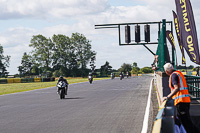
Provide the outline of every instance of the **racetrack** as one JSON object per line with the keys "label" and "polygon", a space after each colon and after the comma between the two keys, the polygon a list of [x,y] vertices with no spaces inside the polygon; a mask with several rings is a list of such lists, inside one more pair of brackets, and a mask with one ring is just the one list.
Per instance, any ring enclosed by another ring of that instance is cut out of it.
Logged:
{"label": "racetrack", "polygon": [[92,85],[88,82],[69,85],[68,94],[66,98],[61,100],[56,93],[56,87],[13,94],[0,96],[0,133],[126,133],[140,133],[142,129],[144,116],[146,107],[150,83],[152,77],[148,76],[143,76],[120,80],[118,78],[111,80],[111,79],[99,81],[94,81]]}

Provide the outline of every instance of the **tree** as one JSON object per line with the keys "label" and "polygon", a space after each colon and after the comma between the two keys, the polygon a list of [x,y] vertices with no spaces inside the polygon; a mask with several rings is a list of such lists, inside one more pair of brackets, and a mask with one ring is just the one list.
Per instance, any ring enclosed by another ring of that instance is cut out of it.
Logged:
{"label": "tree", "polygon": [[21,72],[19,73],[28,74],[30,75],[31,73],[31,69],[33,65],[32,61],[32,57],[25,52],[22,58],[21,64],[22,65],[18,67],[18,70]]}
{"label": "tree", "polygon": [[137,64],[138,63],[134,62],[132,67],[137,67]]}
{"label": "tree", "polygon": [[18,68],[20,79],[24,71],[22,66],[18,66]]}
{"label": "tree", "polygon": [[122,63],[124,64],[120,66],[122,67],[120,68],[119,69],[120,72],[124,72],[124,73],[128,72],[132,70],[132,68],[131,64]]}
{"label": "tree", "polygon": [[151,67],[143,67],[145,68],[141,68],[140,71],[142,73],[153,73],[153,71]]}
{"label": "tree", "polygon": [[112,68],[112,66],[110,66],[108,61],[107,60],[105,64],[101,66],[100,71],[101,76],[106,76],[111,72]]}
{"label": "tree", "polygon": [[54,46],[53,51],[54,51],[53,58],[53,64],[54,70],[58,70],[62,67],[66,68],[62,70],[64,76],[78,76],[80,75],[80,71],[78,70],[81,63],[80,64],[80,59],[78,59],[79,54],[77,48],[80,45],[72,43],[75,42],[71,40],[74,40],[64,35],[54,35],[52,38]]}
{"label": "tree", "polygon": [[77,33],[72,33],[71,40],[72,45],[75,49],[76,58],[78,63],[79,65],[80,63],[81,70],[81,74],[82,76],[87,75],[85,72],[87,64],[88,64],[90,59],[94,54],[95,56],[95,52],[91,50],[91,41],[88,40],[83,34]]}
{"label": "tree", "polygon": [[69,62],[69,69],[71,76],[76,77],[77,76],[81,76],[81,74],[79,69],[80,63],[79,65],[76,57],[76,54],[75,53],[71,53],[70,55]]}
{"label": "tree", "polygon": [[40,70],[37,64],[34,64],[31,68],[31,74],[38,75],[40,74]]}
{"label": "tree", "polygon": [[[64,67],[61,66],[59,70],[55,70],[53,73],[54,78],[55,77],[58,77],[62,75],[62,77],[65,71]],[[65,75],[64,74],[64,76],[65,76]]]}
{"label": "tree", "polygon": [[2,76],[6,76],[4,75],[8,74],[7,69],[5,68],[9,67],[10,64],[9,63],[11,56],[7,56],[9,55],[5,56],[2,54],[4,53],[3,46],[2,47],[0,43],[0,78]]}
{"label": "tree", "polygon": [[52,39],[53,45],[54,43],[53,50],[53,64],[56,65],[58,64],[64,66],[66,69],[69,61],[69,55],[71,52],[71,48],[70,44],[71,46],[70,38],[64,35],[58,34],[60,35],[53,35]]}
{"label": "tree", "polygon": [[96,58],[94,54],[91,58],[90,65],[92,73],[94,74],[95,70],[95,66],[96,68],[95,63]]}
{"label": "tree", "polygon": [[135,62],[134,61],[131,72],[132,74],[136,74],[136,76],[139,72],[140,69],[141,68],[137,67],[137,63]]}
{"label": "tree", "polygon": [[47,38],[41,35],[37,35],[32,37],[31,42],[29,46],[34,48],[35,49],[31,52],[34,64],[31,72],[36,73],[38,73],[36,67],[38,67],[40,72],[41,70],[43,73],[51,70],[54,75],[58,75],[61,71],[63,76],[86,76],[89,70],[86,67],[92,57],[96,55],[96,53],[95,52],[91,50],[91,46],[90,41],[84,35],[77,33],[73,33],[70,39],[69,37],[60,34],[56,35],[53,35],[51,39],[47,39]]}
{"label": "tree", "polygon": [[53,50],[53,62],[52,64],[54,68],[54,70],[59,70],[62,65],[65,68],[64,71],[63,75],[66,76],[67,76],[67,70],[69,69],[69,65],[72,57],[70,56],[73,54],[74,48],[72,47],[70,38],[64,35],[59,34],[57,35],[53,35],[52,39],[53,45],[54,43]]}
{"label": "tree", "polygon": [[52,60],[52,54],[53,54],[52,52],[53,44],[51,40],[52,39],[47,39],[47,38],[41,35],[37,35],[32,37],[31,42],[29,45],[29,46],[34,48],[31,53],[34,55],[32,56],[34,60],[40,67],[44,67],[46,71],[50,69],[50,67]]}

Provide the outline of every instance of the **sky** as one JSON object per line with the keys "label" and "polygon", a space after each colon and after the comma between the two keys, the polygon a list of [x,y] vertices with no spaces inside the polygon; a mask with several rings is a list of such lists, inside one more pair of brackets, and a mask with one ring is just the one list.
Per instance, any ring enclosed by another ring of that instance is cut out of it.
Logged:
{"label": "sky", "polygon": [[[97,53],[96,58],[96,68],[100,68],[100,66],[104,65],[107,60],[113,68],[116,69],[120,68],[123,63],[132,64],[136,62],[139,67],[151,66],[154,59],[153,55],[147,49],[140,45],[134,46],[119,46],[118,29],[95,29],[94,25],[101,24],[135,23],[140,22],[158,22],[165,18],[168,21],[173,21],[172,10],[176,11],[175,4],[175,0],[98,0],[0,0],[0,43],[3,47],[4,51],[4,55],[11,55],[10,66],[8,69],[9,74],[15,74],[19,72],[17,67],[21,65],[21,60],[24,52],[30,53],[33,49],[29,46],[32,36],[40,34],[50,39],[55,34],[63,34],[70,37],[72,33],[80,33],[86,36],[87,39],[91,41],[92,49]],[[191,0],[194,15],[197,29],[198,39],[200,32],[200,4],[199,0]],[[175,33],[174,34],[178,59],[178,65],[181,65],[181,54],[178,45]],[[151,26],[151,40],[157,40],[157,30],[155,26]],[[154,52],[156,52],[157,45],[147,45]],[[197,66],[189,60],[188,56],[186,56],[186,64]]]}

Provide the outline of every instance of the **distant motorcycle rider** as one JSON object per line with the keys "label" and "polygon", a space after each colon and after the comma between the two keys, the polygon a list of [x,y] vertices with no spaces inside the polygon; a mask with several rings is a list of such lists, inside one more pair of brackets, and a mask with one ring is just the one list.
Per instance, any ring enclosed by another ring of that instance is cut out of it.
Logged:
{"label": "distant motorcycle rider", "polygon": [[115,77],[115,73],[111,73],[111,79],[114,79]]}
{"label": "distant motorcycle rider", "polygon": [[121,71],[119,75],[120,77],[120,79],[121,81],[124,77],[123,73]]}
{"label": "distant motorcycle rider", "polygon": [[129,77],[129,73],[128,70],[126,74],[127,78]]}
{"label": "distant motorcycle rider", "polygon": [[[68,83],[66,79],[64,78],[62,77],[64,76],[60,76],[57,83],[57,86],[60,81],[64,81],[66,84],[65,91],[65,95],[67,95],[68,85]],[[57,93],[59,93],[59,88],[57,88]]]}
{"label": "distant motorcycle rider", "polygon": [[93,76],[91,72],[90,74],[89,72],[88,79],[90,83],[91,84],[93,80]]}

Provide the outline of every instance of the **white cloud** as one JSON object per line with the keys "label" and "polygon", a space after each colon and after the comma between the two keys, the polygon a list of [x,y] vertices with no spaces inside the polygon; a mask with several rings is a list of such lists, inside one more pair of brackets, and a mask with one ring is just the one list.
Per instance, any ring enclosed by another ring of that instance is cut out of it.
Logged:
{"label": "white cloud", "polygon": [[0,40],[1,40],[0,44],[5,44],[9,41],[4,37],[0,36]]}
{"label": "white cloud", "polygon": [[30,42],[30,38],[33,36],[36,31],[34,29],[21,27],[17,27],[15,28],[9,28],[6,32],[0,33],[1,39],[2,39],[0,43],[2,43],[2,44],[5,48],[10,47],[19,46],[17,45],[22,45],[26,44]]}
{"label": "white cloud", "polygon": [[15,1],[17,0],[10,0],[4,1],[0,0],[0,7],[2,10],[0,14],[0,18],[3,19],[23,18],[43,18],[50,19],[54,18],[71,17],[75,17],[80,16],[86,14],[91,14],[104,10],[107,6],[107,0],[103,0],[99,1],[95,0],[48,0],[21,0]]}
{"label": "white cloud", "polygon": [[17,67],[21,65],[21,60],[24,52],[25,52],[29,53],[31,50],[31,48],[24,44],[23,45],[19,45],[7,48],[4,48],[4,51],[5,55],[4,53],[5,57],[7,55],[11,56],[10,62],[10,66],[11,67],[7,68],[8,72],[10,72],[10,74],[16,74],[18,73],[18,69]]}

